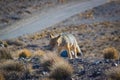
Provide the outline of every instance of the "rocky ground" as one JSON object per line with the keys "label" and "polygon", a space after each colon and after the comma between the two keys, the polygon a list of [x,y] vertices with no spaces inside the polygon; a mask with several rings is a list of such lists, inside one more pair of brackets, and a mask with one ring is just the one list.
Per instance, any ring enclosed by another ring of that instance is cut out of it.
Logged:
{"label": "rocky ground", "polygon": [[[119,18],[110,20],[97,21],[97,22],[95,20],[99,18],[103,19],[112,17],[113,18],[119,17],[120,13],[120,2],[118,1],[116,2],[111,2],[101,6],[95,8],[91,10],[85,12],[81,14],[78,14],[72,17],[65,21],[61,22],[61,23],[54,26],[46,29],[40,32],[38,32],[33,35],[28,35],[22,36],[16,39],[6,40],[6,41],[8,44],[8,48],[12,49],[13,51],[20,50],[24,48],[26,48],[30,50],[30,51],[34,53],[35,51],[40,50],[47,52],[47,47],[49,43],[49,34],[51,33],[55,34],[66,33],[70,33],[74,35],[77,39],[79,45],[84,55],[83,57],[79,57],[78,59],[69,60],[68,58],[63,58],[66,60],[74,67],[74,74],[72,75],[72,79],[75,80],[108,80],[108,78],[105,74],[105,71],[113,67],[119,67],[120,65],[120,61],[118,60],[108,60],[103,58],[103,50],[108,47],[115,47],[120,53],[120,20]],[[42,67],[40,61],[39,63],[39,58],[35,57],[31,59],[31,63],[34,70],[34,75],[30,75],[26,76],[26,80],[40,80],[43,78],[47,77],[49,74],[49,72],[45,72]],[[95,21],[95,22],[80,24],[78,24],[78,23],[83,20],[93,20]]]}

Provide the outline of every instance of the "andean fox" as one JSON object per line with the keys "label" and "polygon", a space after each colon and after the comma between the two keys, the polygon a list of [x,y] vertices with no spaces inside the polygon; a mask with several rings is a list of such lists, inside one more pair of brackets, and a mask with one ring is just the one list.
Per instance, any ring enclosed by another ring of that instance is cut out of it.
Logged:
{"label": "andean fox", "polygon": [[79,46],[75,37],[71,34],[63,33],[65,34],[61,34],[57,36],[54,36],[52,33],[50,36],[51,40],[50,41],[50,46],[52,50],[54,47],[57,47],[58,51],[59,54],[62,50],[66,50],[68,53],[68,57],[71,59],[73,59],[73,57],[78,58],[78,55],[76,54],[80,54],[83,55],[80,48],[79,47]]}

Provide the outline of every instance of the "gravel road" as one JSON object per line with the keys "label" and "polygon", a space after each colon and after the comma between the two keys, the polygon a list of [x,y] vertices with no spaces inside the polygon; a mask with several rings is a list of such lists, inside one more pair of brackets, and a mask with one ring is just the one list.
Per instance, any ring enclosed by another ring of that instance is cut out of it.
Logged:
{"label": "gravel road", "polygon": [[20,36],[22,36],[24,34],[30,34],[38,31],[42,31],[41,30],[54,25],[64,20],[65,20],[70,17],[74,15],[85,11],[86,10],[88,10],[98,6],[104,4],[108,2],[108,0],[87,0],[87,1],[76,3],[71,4],[69,5],[65,5],[51,9],[47,11],[37,15],[27,20],[24,20],[17,24],[11,26],[13,26],[11,29],[11,27],[4,30],[1,30],[0,33],[0,39],[7,39],[14,38]]}

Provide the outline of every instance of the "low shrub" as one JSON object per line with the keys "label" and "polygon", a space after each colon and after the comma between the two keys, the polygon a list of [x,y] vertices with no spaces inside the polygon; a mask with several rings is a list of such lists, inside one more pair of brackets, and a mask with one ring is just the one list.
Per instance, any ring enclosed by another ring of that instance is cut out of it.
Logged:
{"label": "low shrub", "polygon": [[25,70],[23,69],[25,69],[23,64],[22,63],[11,60],[7,61],[3,62],[5,63],[0,64],[0,69],[1,69],[8,72],[14,71],[21,72]]}
{"label": "low shrub", "polygon": [[0,65],[0,74],[1,72],[4,76],[5,80],[24,80],[21,78],[24,78],[27,73],[27,71],[24,66],[21,62],[13,61],[14,60],[10,60],[5,62],[1,64]]}
{"label": "low shrub", "polygon": [[63,61],[53,64],[52,69],[51,67],[50,78],[52,78],[56,80],[70,80],[71,77],[73,72],[73,68],[69,63],[65,61]]}
{"label": "low shrub", "polygon": [[34,52],[33,56],[40,56],[40,57],[45,55],[46,54],[45,51],[41,50],[38,50]]}
{"label": "low shrub", "polygon": [[107,75],[108,79],[109,80],[120,80],[120,66],[116,67],[114,67],[107,70],[105,73]]}
{"label": "low shrub", "polygon": [[[8,45],[6,41],[1,41],[0,39],[0,46],[4,47],[7,47]],[[2,46],[2,45],[3,45],[4,46]]]}
{"label": "low shrub", "polygon": [[119,55],[118,51],[114,48],[112,47],[108,47],[110,48],[107,48],[103,50],[105,60],[106,59],[115,59],[115,60],[119,59]]}
{"label": "low shrub", "polygon": [[5,78],[3,74],[1,72],[0,74],[0,80],[5,80]]}
{"label": "low shrub", "polygon": [[51,66],[55,63],[58,62],[63,61],[63,59],[55,54],[56,53],[48,53],[46,54],[42,57],[41,62],[44,68],[44,70],[45,70],[49,71]]}
{"label": "low shrub", "polygon": [[6,40],[7,44],[10,45],[20,46],[24,46],[25,44],[25,43],[17,39],[18,40]]}
{"label": "low shrub", "polygon": [[11,55],[11,51],[9,49],[5,48],[0,48],[0,60],[5,59],[13,59]]}
{"label": "low shrub", "polygon": [[24,58],[28,58],[32,56],[31,52],[27,49],[22,49],[24,50],[21,50],[19,54],[19,58],[23,57]]}

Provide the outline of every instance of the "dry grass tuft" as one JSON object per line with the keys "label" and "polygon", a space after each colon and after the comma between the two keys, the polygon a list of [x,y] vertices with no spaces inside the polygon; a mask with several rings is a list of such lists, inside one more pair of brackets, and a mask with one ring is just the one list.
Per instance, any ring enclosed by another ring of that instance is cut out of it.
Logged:
{"label": "dry grass tuft", "polygon": [[45,55],[46,54],[45,51],[41,50],[38,50],[34,52],[33,56],[40,56],[40,57]]}
{"label": "dry grass tuft", "polygon": [[120,80],[120,66],[116,67],[111,68],[105,72],[106,76],[107,74],[108,80]]}
{"label": "dry grass tuft", "polygon": [[103,50],[105,60],[106,59],[113,59],[118,60],[119,58],[119,54],[117,50],[113,47],[108,47],[110,48],[107,48]]}
{"label": "dry grass tuft", "polygon": [[5,48],[0,48],[0,60],[7,59],[12,59],[11,52],[9,49]]}
{"label": "dry grass tuft", "polygon": [[3,62],[5,63],[0,64],[0,69],[7,72],[16,71],[17,72],[21,72],[25,70],[24,65],[22,63],[10,60],[8,61]]}
{"label": "dry grass tuft", "polygon": [[[53,80],[55,79],[45,78],[43,79],[42,80]],[[38,79],[40,80],[42,79]]]}
{"label": "dry grass tuft", "polygon": [[6,43],[9,45],[22,46],[24,46],[26,44],[18,39],[15,40],[6,40]]}
{"label": "dry grass tuft", "polygon": [[19,54],[19,58],[23,57],[24,58],[28,58],[32,56],[31,52],[27,49],[22,49],[24,50],[21,50]]}
{"label": "dry grass tuft", "polygon": [[23,80],[24,77],[25,79],[25,75],[28,74],[28,70],[25,68],[23,63],[11,60],[4,62],[0,64],[0,74],[1,72],[4,76],[5,80]]}
{"label": "dry grass tuft", "polygon": [[1,72],[0,75],[0,80],[5,80],[4,76]]}
{"label": "dry grass tuft", "polygon": [[27,71],[24,66],[25,65],[21,63],[16,61],[10,60],[8,61],[6,61],[0,64],[0,73],[4,75],[5,80],[16,80],[16,79],[20,80],[20,79],[24,77],[22,76],[26,76],[24,75],[28,72]]}
{"label": "dry grass tuft", "polygon": [[61,61],[61,62],[56,63],[52,66],[50,74],[50,78],[52,78],[56,80],[69,80],[70,79],[73,72],[73,68],[69,63],[65,61]]}
{"label": "dry grass tuft", "polygon": [[1,41],[0,39],[0,46],[1,44],[5,47],[9,46],[8,45],[6,41]]}
{"label": "dry grass tuft", "polygon": [[49,71],[51,66],[55,63],[58,62],[63,61],[63,59],[55,54],[56,53],[48,53],[44,55],[41,60],[43,66],[45,70]]}

